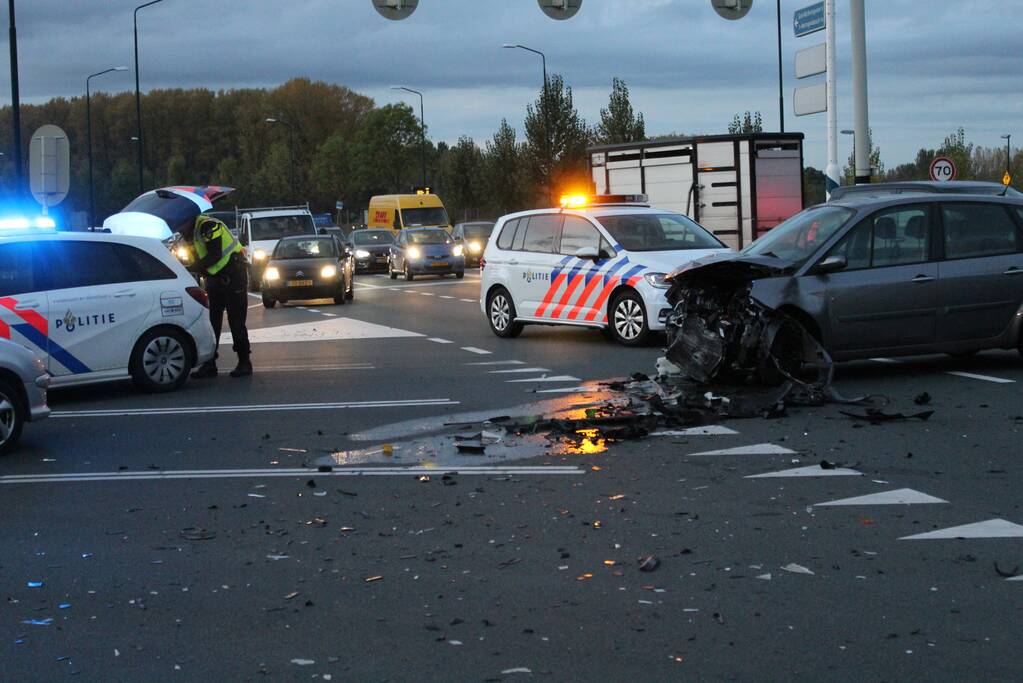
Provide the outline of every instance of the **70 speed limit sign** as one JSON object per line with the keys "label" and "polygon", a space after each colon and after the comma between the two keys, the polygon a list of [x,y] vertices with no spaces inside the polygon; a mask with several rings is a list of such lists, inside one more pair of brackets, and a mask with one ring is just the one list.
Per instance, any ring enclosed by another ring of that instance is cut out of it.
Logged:
{"label": "70 speed limit sign", "polygon": [[931,162],[929,171],[931,179],[938,181],[947,181],[954,180],[957,174],[957,170],[955,164],[952,159],[944,156],[938,156]]}

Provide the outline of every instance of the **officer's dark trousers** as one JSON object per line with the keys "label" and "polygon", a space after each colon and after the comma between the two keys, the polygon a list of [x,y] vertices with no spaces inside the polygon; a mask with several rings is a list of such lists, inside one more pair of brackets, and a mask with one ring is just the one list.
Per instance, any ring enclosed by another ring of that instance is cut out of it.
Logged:
{"label": "officer's dark trousers", "polygon": [[218,349],[225,310],[233,341],[233,348],[240,360],[247,360],[250,355],[250,347],[246,324],[248,304],[247,287],[247,270],[244,259],[236,252],[222,270],[215,275],[207,275],[206,286],[209,299],[210,319],[216,337]]}

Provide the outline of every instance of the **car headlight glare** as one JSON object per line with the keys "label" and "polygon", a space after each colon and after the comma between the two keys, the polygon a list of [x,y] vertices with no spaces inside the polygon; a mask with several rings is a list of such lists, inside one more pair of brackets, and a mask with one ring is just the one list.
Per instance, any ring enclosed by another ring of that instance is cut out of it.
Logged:
{"label": "car headlight glare", "polygon": [[453,255],[456,256],[461,256],[463,253],[463,246],[461,245],[455,245],[452,250]]}
{"label": "car headlight glare", "polygon": [[280,279],[280,275],[279,270],[275,267],[268,267],[265,272],[264,276],[267,281],[275,281]]}
{"label": "car headlight glare", "polygon": [[178,246],[175,253],[178,259],[183,262],[187,262],[189,259],[189,252],[187,248],[183,246]]}
{"label": "car headlight glare", "polygon": [[267,252],[262,249],[256,249],[253,254],[253,261],[260,261],[265,260],[267,256]]}
{"label": "car headlight glare", "polygon": [[413,246],[408,248],[406,254],[408,258],[413,259],[417,259],[421,257],[421,252],[419,248]]}
{"label": "car headlight glare", "polygon": [[327,265],[322,268],[320,272],[320,276],[325,279],[336,277],[337,273],[337,268],[333,265]]}
{"label": "car headlight glare", "polygon": [[355,257],[362,259],[368,258],[372,255],[367,250],[359,249],[355,251]]}
{"label": "car headlight glare", "polygon": [[665,273],[659,273],[655,272],[645,274],[644,277],[648,284],[659,289],[666,289],[670,287],[670,284],[665,281]]}
{"label": "car headlight glare", "polygon": [[470,251],[475,253],[479,253],[482,249],[482,245],[478,242],[474,241],[469,244]]}

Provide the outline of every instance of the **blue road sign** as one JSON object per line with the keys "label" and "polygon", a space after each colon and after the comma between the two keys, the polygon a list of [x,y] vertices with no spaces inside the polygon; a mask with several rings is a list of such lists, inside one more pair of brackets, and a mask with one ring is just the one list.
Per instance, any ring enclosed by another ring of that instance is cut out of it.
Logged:
{"label": "blue road sign", "polygon": [[344,205],[342,201],[336,201],[336,210],[340,210],[344,209]]}
{"label": "blue road sign", "polygon": [[794,32],[796,37],[808,35],[826,28],[825,9],[825,4],[823,1],[798,9],[794,14]]}

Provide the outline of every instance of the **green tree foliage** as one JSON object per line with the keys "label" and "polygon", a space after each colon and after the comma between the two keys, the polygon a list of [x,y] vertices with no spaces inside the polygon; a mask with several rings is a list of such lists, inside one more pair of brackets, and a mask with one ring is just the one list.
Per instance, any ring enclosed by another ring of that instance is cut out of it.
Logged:
{"label": "green tree foliage", "polygon": [[456,222],[479,217],[479,210],[483,203],[483,153],[473,140],[466,136],[462,136],[446,156],[441,171],[441,185],[444,194],[443,199],[452,220]]}
{"label": "green tree foliage", "polygon": [[826,197],[826,177],[823,171],[809,166],[804,169],[803,174],[804,202],[805,206],[810,206],[825,202]]}
{"label": "green tree foliage", "polygon": [[559,192],[591,188],[591,182],[587,176],[586,149],[591,138],[585,122],[574,107],[571,87],[567,86],[559,74],[550,76],[546,90],[541,92],[536,102],[528,106],[525,121],[528,167],[534,184],[539,190],[539,201],[548,206],[556,200]]}
{"label": "green tree foliage", "polygon": [[733,118],[728,127],[728,132],[733,135],[757,133],[763,132],[762,114],[758,111],[754,112],[746,111],[741,117],[737,113]]}
{"label": "green tree foliage", "polygon": [[957,179],[973,179],[972,158],[974,144],[966,142],[964,127],[959,127],[944,139],[943,145],[937,149],[937,155],[951,158],[957,168]]}
{"label": "green tree foliage", "polygon": [[[871,182],[880,182],[885,179],[885,169],[881,157],[880,149],[873,144],[873,135],[872,130],[869,133],[871,140],[869,159],[869,163],[873,170],[871,177]],[[852,151],[849,156],[843,172],[846,185],[854,184],[855,180],[855,151]]]}
{"label": "green tree foliage", "polygon": [[402,192],[409,192],[412,187],[420,183],[421,170],[417,170],[421,164],[420,155],[421,130],[419,121],[408,104],[388,104],[372,111],[365,116],[353,149],[354,175],[355,185],[364,196]]}
{"label": "green tree foliage", "polygon": [[484,184],[487,203],[494,216],[510,213],[528,207],[531,191],[526,187],[527,151],[523,145],[517,142],[515,129],[510,126],[503,118],[497,131],[487,143],[483,164]]}
{"label": "green tree foliage", "polygon": [[630,101],[629,92],[625,82],[616,77],[612,80],[612,87],[607,108],[600,111],[600,120],[595,132],[596,140],[603,144],[612,144],[633,142],[645,139],[645,122],[642,114],[636,114]]}

